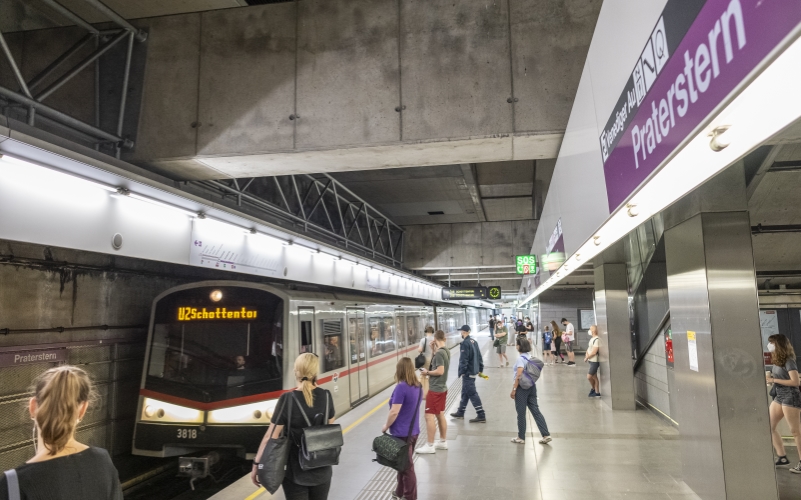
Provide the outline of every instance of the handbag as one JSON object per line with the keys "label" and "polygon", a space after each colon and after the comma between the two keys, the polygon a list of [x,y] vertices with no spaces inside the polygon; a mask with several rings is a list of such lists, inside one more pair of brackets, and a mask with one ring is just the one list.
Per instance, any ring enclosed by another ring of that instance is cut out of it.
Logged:
{"label": "handbag", "polygon": [[425,365],[425,361],[426,359],[424,353],[420,353],[415,359],[415,369],[417,369],[421,368]]}
{"label": "handbag", "polygon": [[373,461],[402,473],[408,469],[412,463],[409,459],[409,450],[412,432],[415,419],[419,418],[419,410],[422,397],[422,389],[419,394],[415,413],[410,424],[407,438],[404,439],[384,433],[373,440],[372,449],[376,454],[376,458]]}
{"label": "handbag", "polygon": [[6,477],[7,483],[8,496],[9,500],[21,500],[21,495],[19,486],[18,477],[15,468],[4,472]]}
{"label": "handbag", "polygon": [[500,339],[496,338],[494,342],[493,343],[493,347],[499,347],[500,345]]}
{"label": "handbag", "polygon": [[[291,421],[292,405],[289,403],[287,425],[278,437],[269,439],[263,451],[257,466],[257,476],[260,484],[272,495],[278,490],[282,483],[285,476],[285,471],[288,459],[289,449],[289,432],[291,429]],[[286,400],[284,406],[287,406]]]}
{"label": "handbag", "polygon": [[[305,411],[293,392],[293,399],[298,406],[306,422],[309,427],[304,428],[301,434],[299,460],[301,469],[305,471],[327,466],[338,465],[340,452],[344,442],[341,426],[337,424],[312,425]],[[328,422],[330,396],[329,392],[325,391],[326,407],[323,422]]]}

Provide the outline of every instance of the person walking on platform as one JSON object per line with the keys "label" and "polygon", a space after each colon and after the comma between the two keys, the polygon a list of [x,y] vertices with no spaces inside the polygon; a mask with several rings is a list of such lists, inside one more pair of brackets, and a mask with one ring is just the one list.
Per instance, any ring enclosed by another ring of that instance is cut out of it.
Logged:
{"label": "person walking on platform", "polygon": [[531,343],[526,339],[517,339],[517,349],[520,354],[514,366],[513,383],[513,387],[510,396],[515,402],[517,416],[518,432],[518,436],[510,441],[514,443],[521,444],[525,444],[526,426],[526,408],[530,411],[541,435],[540,444],[548,444],[552,439],[548,430],[546,422],[538,407],[536,387],[536,383],[532,383],[528,389],[524,389],[520,384],[521,377],[529,375],[524,375],[527,365],[531,359]]}
{"label": "person walking on platform", "polygon": [[550,330],[550,327],[546,325],[544,330],[542,334],[542,340],[543,344],[542,351],[545,363],[553,365],[555,356],[552,351],[553,336]]}
{"label": "person walking on platform", "polygon": [[559,356],[560,361],[555,361],[564,363],[564,357],[561,352],[562,338],[562,332],[559,327],[555,321],[551,321],[553,340],[554,344],[553,345],[555,354]]}
{"label": "person walking on platform", "polygon": [[24,464],[0,475],[0,499],[15,498],[29,500],[77,500],[94,499],[123,500],[123,495],[117,471],[106,450],[78,442],[75,437],[76,427],[84,417],[90,404],[95,401],[95,393],[91,381],[86,372],[76,367],[64,365],[47,370],[34,381],[33,396],[29,401],[28,410],[31,418],[34,422],[35,444],[35,455]]}
{"label": "person walking on platform", "polygon": [[508,333],[511,334],[507,336],[507,346],[514,347],[516,339],[515,331],[516,333],[520,322],[514,317],[509,321]]}
{"label": "person walking on platform", "polygon": [[463,340],[460,347],[460,355],[458,371],[458,375],[462,380],[462,388],[461,401],[458,410],[450,415],[455,418],[463,420],[468,401],[470,401],[476,410],[477,417],[468,421],[472,423],[486,423],[485,412],[475,386],[476,378],[478,374],[483,372],[484,366],[478,343],[470,337],[470,327],[464,324],[460,329]]}
{"label": "person walking on platform", "polygon": [[534,343],[535,338],[534,327],[530,319],[531,318],[526,317],[525,321],[524,325],[525,324],[527,335],[532,343],[532,346],[535,342]]}
{"label": "person walking on platform", "polygon": [[[495,348],[499,358],[499,367],[509,366],[509,361],[506,353],[509,334],[507,326],[501,322],[500,327],[496,328],[495,339]],[[503,363],[505,358],[505,364]]]}
{"label": "person walking on platform", "polygon": [[490,338],[494,340],[495,329],[496,321],[494,316],[490,316],[489,323],[488,321],[489,327]]}
{"label": "person walking on platform", "polygon": [[[782,418],[786,419],[796,445],[796,450],[801,450],[801,394],[798,368],[795,353],[791,343],[785,335],[781,334],[769,335],[767,348],[771,355],[773,367],[771,372],[766,372],[766,382],[774,385],[776,395],[769,407],[770,423],[773,445],[778,457],[775,466],[780,467],[790,465],[781,436],[777,430],[778,425]],[[801,460],[795,467],[790,469],[791,473],[801,474]]]}
{"label": "person walking on platform", "polygon": [[600,365],[599,360],[599,350],[600,338],[598,337],[597,326],[593,324],[590,328],[590,332],[591,338],[587,350],[585,354],[584,361],[589,363],[589,369],[587,378],[591,385],[591,390],[588,397],[601,397],[599,385],[599,380],[597,373]]}
{"label": "person walking on platform", "polygon": [[574,328],[572,324],[566,318],[562,318],[561,323],[565,326],[565,330],[562,336],[562,338],[568,357],[568,366],[575,366],[574,356],[575,357],[574,351],[575,341],[576,341]]}
{"label": "person walking on platform", "polygon": [[[410,358],[401,358],[396,365],[395,380],[397,384],[390,399],[390,410],[382,430],[383,433],[389,432],[392,436],[404,439],[409,438],[408,457],[410,465],[408,469],[397,474],[397,486],[392,495],[392,500],[417,500],[417,489],[416,476],[414,468],[413,453],[419,434],[419,408],[422,402],[423,389],[415,373],[414,364]],[[411,427],[411,435],[408,434]]]}
{"label": "person walking on platform", "polygon": [[[281,395],[276,405],[271,425],[264,437],[255,458],[251,475],[251,480],[256,486],[260,486],[257,475],[257,467],[268,441],[280,437],[285,426],[291,424],[288,455],[285,475],[282,486],[286,500],[327,500],[330,488],[333,469],[330,465],[304,471],[301,467],[299,457],[300,452],[299,445],[304,428],[311,426],[303,414],[321,416],[330,424],[334,423],[335,405],[330,392],[317,386],[317,379],[320,364],[318,356],[312,353],[303,353],[296,358],[294,365],[294,374],[297,384],[296,388]],[[299,406],[303,411],[288,412],[288,405],[292,404],[295,399],[295,410]],[[318,417],[314,417],[311,422],[312,426]],[[328,415],[324,414],[328,406]]]}
{"label": "person walking on platform", "polygon": [[[435,453],[437,449],[447,450],[447,424],[444,414],[447,395],[447,383],[450,361],[450,352],[446,347],[446,340],[445,333],[439,329],[435,334],[432,346],[434,353],[429,369],[422,369],[422,375],[430,377],[429,390],[426,397],[425,410],[425,418],[427,430],[427,443],[416,450],[418,454],[428,454]],[[439,427],[440,440],[435,443],[436,427]]]}

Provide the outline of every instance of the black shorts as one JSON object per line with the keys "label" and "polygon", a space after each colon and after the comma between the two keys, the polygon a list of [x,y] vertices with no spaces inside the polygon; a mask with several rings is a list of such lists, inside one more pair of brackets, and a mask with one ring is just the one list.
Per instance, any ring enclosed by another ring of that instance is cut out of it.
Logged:
{"label": "black shorts", "polygon": [[600,364],[599,362],[594,362],[590,361],[589,364],[589,369],[588,374],[593,376],[597,374]]}

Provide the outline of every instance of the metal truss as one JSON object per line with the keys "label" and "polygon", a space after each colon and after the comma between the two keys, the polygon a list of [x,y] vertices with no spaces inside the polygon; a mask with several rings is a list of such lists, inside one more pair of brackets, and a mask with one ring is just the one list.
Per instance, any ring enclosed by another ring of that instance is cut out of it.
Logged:
{"label": "metal truss", "polygon": [[403,229],[328,174],[311,175],[304,174],[282,176],[219,180],[190,181],[189,184],[212,192],[238,207],[246,206],[286,221],[308,233],[315,233],[347,248],[399,267],[403,265]]}
{"label": "metal truss", "polygon": [[[143,42],[148,34],[136,28],[99,0],[83,0],[119,27],[109,30],[98,30],[77,15],[54,0],[41,0],[56,12],[88,33],[54,60],[41,72],[29,80],[25,80],[2,33],[0,33],[0,46],[14,75],[18,85],[18,91],[0,86],[0,98],[5,101],[4,114],[8,115],[9,109],[20,108],[27,113],[27,123],[31,126],[36,126],[38,119],[75,132],[98,148],[104,145],[111,145],[119,158],[121,148],[133,148],[133,142],[121,136],[125,115],[128,85],[134,41]],[[46,99],[74,77],[88,67],[96,64],[100,58],[116,45],[124,41],[127,45],[116,129],[112,131],[102,130],[99,125],[99,78],[96,74],[95,87],[96,124],[92,125],[61,112],[43,103]],[[45,88],[37,91],[37,87],[54,74],[58,68],[92,42],[95,47],[93,51],[67,70]]]}

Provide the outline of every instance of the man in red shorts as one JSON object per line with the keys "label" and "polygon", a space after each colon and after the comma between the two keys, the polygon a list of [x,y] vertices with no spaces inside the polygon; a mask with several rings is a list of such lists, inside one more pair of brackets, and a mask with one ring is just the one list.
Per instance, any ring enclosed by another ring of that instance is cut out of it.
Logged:
{"label": "man in red shorts", "polygon": [[[434,335],[434,339],[431,345],[434,354],[428,369],[421,369],[422,374],[429,377],[429,390],[425,402],[425,416],[427,431],[427,443],[416,450],[417,454],[432,454],[438,450],[448,450],[446,441],[447,425],[444,414],[447,395],[447,383],[450,360],[450,351],[445,347],[446,343],[445,333],[439,329]],[[439,426],[440,439],[435,444],[436,426]]]}

